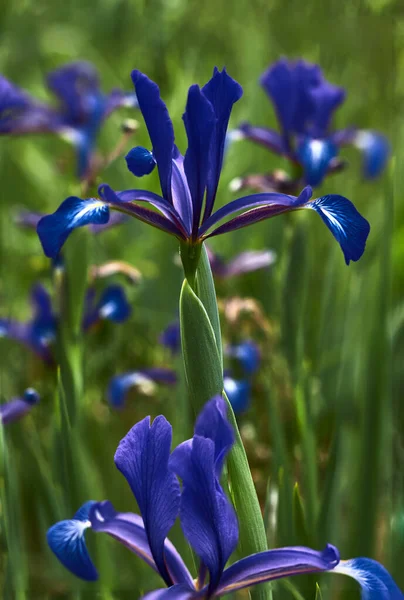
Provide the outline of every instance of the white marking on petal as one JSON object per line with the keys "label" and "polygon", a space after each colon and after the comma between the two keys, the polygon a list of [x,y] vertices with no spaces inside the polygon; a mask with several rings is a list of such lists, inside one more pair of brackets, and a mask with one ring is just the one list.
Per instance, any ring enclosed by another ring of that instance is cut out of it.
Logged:
{"label": "white marking on petal", "polygon": [[360,130],[356,135],[354,141],[355,146],[360,150],[364,150],[368,148],[373,143],[374,139],[374,134],[369,131],[365,130]]}
{"label": "white marking on petal", "polygon": [[234,178],[229,184],[229,189],[231,192],[235,192],[239,191],[242,187],[242,179],[238,177],[239,178]]}
{"label": "white marking on petal", "polygon": [[81,209],[73,218],[71,222],[71,226],[74,227],[77,222],[89,212],[90,212],[98,208],[102,208],[105,207],[105,203],[102,201],[94,199],[92,202],[86,202],[84,208]]}

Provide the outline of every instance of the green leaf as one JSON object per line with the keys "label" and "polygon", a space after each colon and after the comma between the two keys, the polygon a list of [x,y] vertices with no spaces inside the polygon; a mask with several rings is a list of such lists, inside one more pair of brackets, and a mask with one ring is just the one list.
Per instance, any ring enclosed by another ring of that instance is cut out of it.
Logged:
{"label": "green leaf", "polygon": [[185,367],[185,372],[188,389],[195,415],[199,413],[206,402],[216,395],[221,394],[223,387],[223,377],[221,363],[218,353],[215,335],[207,313],[201,301],[191,288],[187,280],[185,280],[182,287],[180,298],[180,316],[182,349]]}
{"label": "green leaf", "polygon": [[322,600],[322,595],[320,587],[318,583],[316,583],[316,591],[315,600]]}
{"label": "green leaf", "polygon": [[310,546],[311,542],[309,533],[307,527],[306,518],[303,503],[303,501],[301,497],[298,483],[296,482],[294,487],[293,494],[293,514],[294,534],[295,540],[297,545]]}

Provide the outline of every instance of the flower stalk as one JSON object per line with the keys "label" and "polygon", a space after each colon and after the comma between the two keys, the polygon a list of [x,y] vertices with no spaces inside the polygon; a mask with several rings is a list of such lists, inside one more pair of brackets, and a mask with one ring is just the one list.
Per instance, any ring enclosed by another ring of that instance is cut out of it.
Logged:
{"label": "flower stalk", "polygon": [[[190,281],[186,278],[183,284],[180,299],[180,318],[182,347],[187,385],[193,411],[196,415],[208,400],[217,393],[222,394],[227,403],[228,418],[235,432],[235,442],[228,456],[227,464],[231,497],[238,515],[239,529],[239,547],[242,557],[267,550],[266,534],[260,506],[252,478],[246,454],[231,405],[223,390],[223,360],[219,318],[214,283],[205,247],[202,243],[196,271],[190,270],[189,254],[184,251],[184,244],[181,249],[185,275],[191,274]],[[255,600],[267,600],[272,598],[271,585],[267,583],[250,590],[251,597]]]}

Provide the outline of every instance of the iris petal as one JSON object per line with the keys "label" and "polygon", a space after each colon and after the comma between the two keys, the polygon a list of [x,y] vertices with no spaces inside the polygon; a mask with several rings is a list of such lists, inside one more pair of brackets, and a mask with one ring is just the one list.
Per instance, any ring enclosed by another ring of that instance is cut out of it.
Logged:
{"label": "iris petal", "polygon": [[359,213],[355,207],[349,200],[342,196],[336,195],[327,195],[308,203],[306,207],[316,210],[335,238],[339,242],[345,258],[346,264],[349,265],[350,261],[358,261],[364,252],[367,238],[370,231],[370,226],[367,220]]}
{"label": "iris petal", "polygon": [[342,561],[332,572],[344,574],[354,578],[360,585],[362,589],[361,600],[402,600],[404,595],[400,590],[387,570],[381,564],[374,560],[366,558],[357,558],[352,560]]}
{"label": "iris petal", "polygon": [[77,197],[68,197],[53,214],[43,217],[39,222],[37,226],[37,232],[46,255],[50,258],[56,258],[63,245],[73,230],[79,227],[91,224],[104,224],[108,222],[109,218],[109,207],[101,200],[93,198],[84,200]]}
{"label": "iris petal", "polygon": [[262,251],[246,251],[239,254],[225,266],[225,271],[223,275],[226,278],[247,273],[268,267],[275,263],[276,259],[276,253],[271,250],[264,250]]}
{"label": "iris petal", "polygon": [[315,186],[319,185],[322,181],[328,170],[330,163],[338,154],[338,148],[330,140],[324,139],[315,139],[307,138],[297,147],[297,155],[303,167],[305,181],[308,185]]}
{"label": "iris petal", "polygon": [[32,388],[28,388],[24,393],[23,398],[15,398],[6,403],[0,405],[0,424],[6,425],[19,419],[30,411],[40,400],[39,394]]}
{"label": "iris petal", "polygon": [[202,88],[202,92],[211,103],[216,117],[216,121],[213,134],[211,148],[209,155],[209,169],[207,181],[206,204],[204,218],[209,217],[212,211],[221,172],[228,124],[233,105],[241,98],[243,91],[240,85],[232,78],[227,73],[225,69],[221,72],[215,67],[213,75],[209,82]]}
{"label": "iris petal", "polygon": [[115,462],[117,467],[126,478],[138,503],[144,522],[151,550],[155,561],[161,575],[168,585],[172,583],[164,559],[164,541],[178,514],[180,501],[180,490],[178,481],[174,474],[168,470],[172,432],[171,426],[163,416],[158,416],[150,426],[150,416],[144,419],[133,427],[120,443],[115,455]]}
{"label": "iris petal", "polygon": [[142,600],[190,600],[193,598],[203,598],[203,593],[191,589],[187,586],[183,585],[176,585],[169,588],[162,589],[153,591],[149,593],[142,597]]}
{"label": "iris petal", "polygon": [[230,402],[235,413],[238,414],[246,411],[251,403],[251,386],[248,381],[240,380],[236,380],[230,377],[224,377],[224,390]]}
{"label": "iris petal", "polygon": [[107,396],[109,403],[115,408],[120,408],[124,406],[126,396],[130,388],[136,386],[140,386],[143,384],[149,385],[153,382],[160,382],[168,384],[174,384],[176,381],[175,373],[170,369],[158,368],[151,368],[142,370],[129,372],[117,375],[111,379],[108,387]]}
{"label": "iris petal", "polygon": [[98,579],[98,573],[89,555],[86,545],[84,535],[87,528],[91,527],[91,523],[88,519],[89,508],[96,503],[91,501],[87,503],[78,511],[73,519],[61,521],[52,526],[47,533],[47,537],[48,545],[63,565],[74,574],[78,577],[88,581],[94,581]]}
{"label": "iris petal", "polygon": [[248,139],[262,145],[268,149],[278,154],[282,155],[288,150],[285,147],[283,139],[278,132],[268,128],[252,126],[248,123],[242,123],[235,132],[230,132],[229,135],[232,134],[235,139]]}
{"label": "iris petal", "polygon": [[255,373],[260,365],[261,355],[257,344],[248,340],[237,345],[229,346],[226,350],[226,354],[239,360],[246,375],[251,375]]}
{"label": "iris petal", "polygon": [[205,96],[197,85],[194,85],[189,88],[188,98],[185,112],[183,118],[188,139],[188,146],[184,160],[184,168],[188,183],[192,199],[193,209],[193,232],[196,233],[200,220],[205,189],[207,184],[208,172],[210,165],[210,153],[212,138],[214,131],[216,120],[215,112],[211,103]]}
{"label": "iris petal", "polygon": [[141,177],[150,174],[156,166],[156,162],[153,155],[150,151],[143,147],[138,146],[131,149],[125,158],[128,169],[137,177]]}
{"label": "iris petal", "polygon": [[354,145],[362,151],[363,155],[363,172],[365,177],[371,179],[378,177],[381,174],[385,167],[391,152],[390,144],[385,136],[374,131],[366,130],[360,130],[355,136],[354,141]]}
{"label": "iris petal", "polygon": [[136,89],[138,103],[146,124],[152,144],[153,154],[157,163],[160,179],[162,192],[164,198],[171,202],[171,180],[172,160],[174,148],[174,133],[173,126],[166,105],[160,97],[160,92],[158,86],[143,74],[135,69],[132,73],[132,79]]}

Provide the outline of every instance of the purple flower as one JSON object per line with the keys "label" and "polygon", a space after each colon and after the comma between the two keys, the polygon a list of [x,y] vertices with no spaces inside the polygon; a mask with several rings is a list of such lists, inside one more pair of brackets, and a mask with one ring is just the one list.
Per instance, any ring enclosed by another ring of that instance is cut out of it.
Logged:
{"label": "purple flower", "polygon": [[[225,568],[238,543],[238,521],[233,508],[220,483],[225,459],[234,441],[233,431],[227,420],[225,401],[220,397],[216,397],[206,404],[197,420],[193,438],[181,444],[171,454],[172,427],[162,415],[151,422],[149,416],[137,423],[121,441],[115,455],[115,464],[127,480],[136,500],[141,516],[130,513],[117,513],[109,501],[86,503],[71,520],[60,521],[49,529],[47,536],[49,546],[62,563],[77,576],[90,581],[97,579],[98,575],[85,544],[86,529],[106,533],[120,542],[145,562],[160,575],[167,588],[151,592],[146,598],[210,598],[219,597],[259,583],[292,575],[333,570],[353,576],[361,584],[364,598],[373,600],[381,598],[397,600],[403,596],[389,575],[380,564],[366,559],[340,562],[338,550],[329,544],[322,552],[303,547],[293,547],[270,550],[246,557]],[[194,579],[181,557],[167,537],[178,515],[181,523],[183,534],[201,561],[198,576]]]}
{"label": "purple flower", "polygon": [[38,101],[3,77],[0,77],[0,135],[17,135],[49,132],[59,134],[76,146],[77,158],[77,176],[84,179],[89,169],[92,155],[102,123],[115,109],[122,106],[138,107],[135,93],[125,93],[118,89],[114,89],[107,95],[102,93],[97,72],[92,64],[85,62],[73,62],[65,65],[49,73],[46,82],[51,92],[57,97],[58,103],[56,107]]}
{"label": "purple flower", "polygon": [[40,400],[39,394],[32,388],[27,388],[22,397],[13,398],[8,402],[0,405],[0,426],[8,424],[18,420],[30,411]]}
{"label": "purple flower", "polygon": [[[366,178],[375,178],[383,171],[390,153],[390,146],[385,136],[372,130],[362,130],[352,127],[334,132],[331,126],[334,112],[345,100],[345,90],[330,83],[325,79],[319,66],[300,60],[294,61],[282,59],[270,66],[261,77],[260,82],[274,107],[279,125],[280,132],[246,123],[229,133],[229,142],[244,138],[249,139],[288,159],[302,170],[302,181],[311,186],[320,185],[327,174],[340,169],[341,161],[337,158],[341,145],[352,144],[363,152],[363,173]],[[254,188],[268,189],[267,177],[257,175]],[[248,179],[239,181],[238,189],[248,186]],[[300,177],[294,184],[301,184]]]}
{"label": "purple flower", "polygon": [[237,275],[239,275],[265,268],[274,264],[276,260],[276,253],[270,250],[258,251],[246,251],[239,254],[234,258],[227,262],[225,262],[221,256],[215,253],[207,246],[206,247],[208,256],[213,275],[222,279],[227,279]]}
{"label": "purple flower", "polygon": [[[54,361],[52,346],[56,338],[59,317],[53,310],[51,296],[44,286],[37,284],[32,289],[31,294],[32,316],[28,321],[23,322],[12,319],[0,319],[0,336],[17,341],[25,345],[47,363],[51,365]],[[102,292],[97,301],[95,288],[89,288],[87,295],[82,326],[84,332],[102,320],[108,320],[119,323],[124,321],[129,317],[131,309],[122,287],[117,285],[108,285]]]}
{"label": "purple flower", "polygon": [[160,97],[159,87],[138,70],[132,73],[139,104],[149,132],[153,151],[147,153],[143,147],[128,154],[127,163],[136,175],[149,173],[154,164],[158,168],[162,196],[145,190],[137,189],[116,192],[106,183],[99,187],[100,198],[82,199],[73,196],[65,200],[55,213],[40,219],[37,229],[45,254],[49,257],[56,256],[70,233],[79,226],[108,223],[111,209],[126,213],[174,236],[189,245],[198,245],[210,237],[234,230],[289,211],[304,209],[311,209],[317,212],[340,244],[347,263],[358,260],[362,256],[370,226],[348,199],[338,195],[328,195],[311,201],[312,188],[306,187],[298,197],[277,193],[254,194],[237,199],[214,211],[214,206],[222,165],[227,127],[233,104],[242,96],[242,87],[225,72],[215,69],[212,79],[201,89],[196,84],[190,87],[185,112],[183,118],[188,139],[188,149],[183,157],[174,143],[174,130],[166,106]]}

